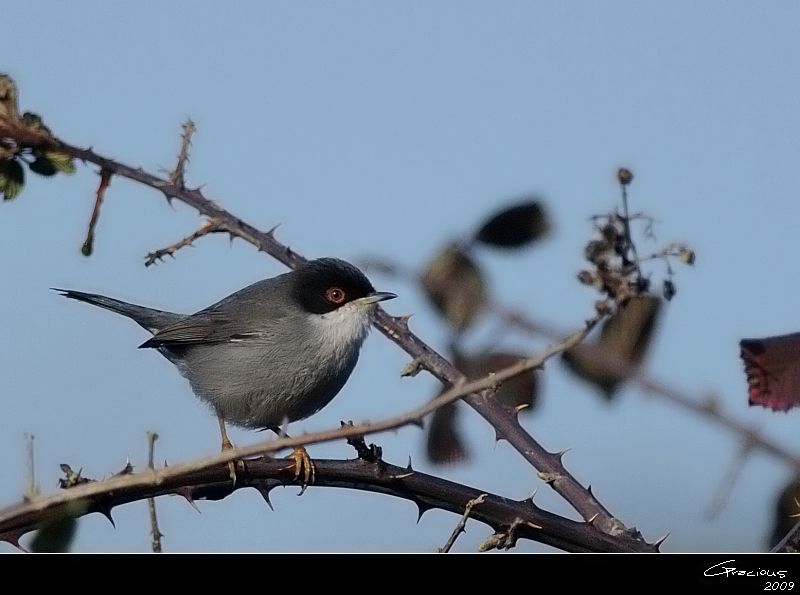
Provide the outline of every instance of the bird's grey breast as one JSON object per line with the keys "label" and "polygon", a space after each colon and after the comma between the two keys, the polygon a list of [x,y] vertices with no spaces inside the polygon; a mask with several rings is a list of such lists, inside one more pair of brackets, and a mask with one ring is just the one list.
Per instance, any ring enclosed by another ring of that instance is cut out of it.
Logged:
{"label": "bird's grey breast", "polygon": [[368,329],[369,319],[366,313],[337,311],[326,315],[311,315],[291,305],[288,287],[277,277],[253,285],[181,321],[192,333],[206,338],[196,343],[167,345],[159,349],[189,381],[196,395],[210,404],[225,420],[240,426],[258,428],[278,426],[284,422],[305,418],[322,408],[339,392],[349,377],[357,361],[360,347]]}

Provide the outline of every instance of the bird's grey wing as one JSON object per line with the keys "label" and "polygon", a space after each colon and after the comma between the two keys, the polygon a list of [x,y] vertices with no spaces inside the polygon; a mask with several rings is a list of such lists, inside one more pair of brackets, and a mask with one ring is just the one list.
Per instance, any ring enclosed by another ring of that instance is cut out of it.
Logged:
{"label": "bird's grey wing", "polygon": [[204,311],[184,318],[157,331],[152,338],[142,344],[139,348],[176,347],[246,340],[260,335],[259,331],[249,329],[240,321],[235,320],[223,313],[212,311]]}
{"label": "bird's grey wing", "polygon": [[257,282],[194,314],[185,317],[156,331],[153,337],[141,345],[140,348],[174,347],[243,341],[271,334],[275,324],[289,315],[291,311],[286,305],[287,301],[283,296],[287,292],[286,275]]}

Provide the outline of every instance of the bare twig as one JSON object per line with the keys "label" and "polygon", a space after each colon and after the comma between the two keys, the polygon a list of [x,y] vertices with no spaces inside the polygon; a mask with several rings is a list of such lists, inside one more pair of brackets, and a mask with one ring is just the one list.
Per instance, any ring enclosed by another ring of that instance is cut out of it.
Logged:
{"label": "bare twig", "polygon": [[93,248],[95,228],[100,215],[100,209],[104,199],[106,189],[108,188],[111,178],[111,172],[105,169],[101,169],[100,176],[100,181],[96,193],[96,197],[92,213],[88,227],[86,239],[82,246],[81,251],[84,256],[89,256],[93,253]]}
{"label": "bare twig", "polygon": [[728,469],[720,481],[716,492],[706,511],[706,515],[709,519],[713,519],[722,512],[727,504],[737,481],[741,475],[747,458],[753,447],[749,444],[744,444],[739,450]]}
{"label": "bare twig", "polygon": [[[54,148],[71,156],[112,171],[116,175],[125,177],[151,187],[194,208],[207,217],[222,223],[228,233],[245,240],[291,268],[305,262],[304,258],[287,246],[277,241],[272,232],[262,232],[226,211],[204,196],[199,189],[186,189],[144,171],[104,157],[89,149],[82,149],[8,119],[0,117],[0,137],[13,139],[16,143],[31,147]],[[494,427],[497,438],[507,440],[524,458],[541,472],[556,475],[560,478],[550,485],[586,519],[593,519],[594,526],[607,533],[616,534],[628,530],[596,498],[567,471],[557,453],[549,453],[519,424],[516,411],[509,411],[483,393],[473,393],[463,399]],[[445,385],[456,385],[464,382],[465,376],[442,356],[409,330],[405,317],[392,317],[378,306],[373,323],[375,327],[403,349],[424,368]]]}
{"label": "bare twig", "polygon": [[27,469],[26,486],[24,496],[27,500],[35,498],[39,492],[36,482],[35,471],[35,463],[34,444],[35,436],[30,433],[25,433],[27,460]]}
{"label": "bare twig", "polygon": [[[151,548],[154,553],[162,553],[162,544],[161,539],[164,535],[160,532],[154,496],[147,499],[151,529]],[[148,443],[148,468],[152,470],[155,469],[154,464],[154,457],[155,443],[159,436],[158,433],[147,431]]]}
{"label": "bare twig", "polygon": [[192,246],[194,241],[208,234],[225,231],[223,227],[218,222],[211,220],[206,220],[197,231],[182,239],[177,242],[166,247],[147,254],[145,258],[145,267],[153,265],[167,256],[174,258],[174,254],[183,247]]}
{"label": "bare twig", "polygon": [[483,493],[477,498],[469,500],[466,505],[464,512],[456,526],[444,546],[438,550],[441,553],[449,553],[456,540],[461,533],[465,532],[465,528],[466,522],[469,517],[473,507],[484,502],[487,494]]}
{"label": "bare twig", "polygon": [[[627,187],[633,177],[628,170],[621,168],[618,173],[621,188],[622,208],[622,220],[626,245],[630,249],[632,257],[631,260],[636,268],[637,273],[637,277],[641,277],[641,272],[639,268],[639,260],[635,243],[632,238],[631,227],[631,220],[629,212]],[[625,174],[632,176],[625,179]],[[627,253],[625,257],[627,260]]]}
{"label": "bare twig", "polygon": [[175,170],[170,173],[170,181],[178,187],[185,188],[185,169],[189,159],[189,151],[191,144],[191,137],[196,131],[196,127],[194,123],[191,119],[187,119],[182,126],[181,145]]}
{"label": "bare twig", "polygon": [[[473,509],[471,517],[499,531],[507,532],[520,518],[527,523],[518,527],[517,536],[538,541],[566,551],[593,552],[656,552],[655,548],[628,535],[612,536],[595,530],[589,523],[573,521],[539,509],[530,500],[516,501],[382,461],[371,463],[361,459],[347,460],[317,460],[315,482],[311,489],[322,487],[357,489],[403,498],[416,504],[421,514],[435,507],[461,515],[464,503],[485,494],[483,504]],[[83,484],[0,511],[0,540],[12,539],[35,528],[44,521],[63,513],[68,502],[82,501],[86,506],[77,508],[77,515],[82,516],[91,512],[106,512],[122,504],[168,494],[176,494],[192,500],[204,499],[219,500],[244,487],[256,488],[266,499],[273,488],[294,483],[294,473],[283,459],[264,458],[247,460],[246,469],[238,474],[240,481],[234,486],[230,480],[228,466],[215,461],[201,465],[189,464],[114,476],[107,479]]]}

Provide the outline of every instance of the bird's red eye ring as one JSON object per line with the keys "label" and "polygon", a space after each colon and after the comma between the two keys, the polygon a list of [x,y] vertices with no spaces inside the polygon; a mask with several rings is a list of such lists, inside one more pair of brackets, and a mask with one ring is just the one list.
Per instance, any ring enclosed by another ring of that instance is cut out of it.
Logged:
{"label": "bird's red eye ring", "polygon": [[325,292],[325,297],[330,303],[335,304],[340,304],[344,302],[346,297],[346,294],[344,290],[338,287],[331,287]]}

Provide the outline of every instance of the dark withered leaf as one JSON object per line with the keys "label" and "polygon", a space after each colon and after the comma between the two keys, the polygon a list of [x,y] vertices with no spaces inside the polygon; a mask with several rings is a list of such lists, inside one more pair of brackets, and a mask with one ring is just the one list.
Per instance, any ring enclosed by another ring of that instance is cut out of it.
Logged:
{"label": "dark withered leaf", "polygon": [[444,464],[454,463],[468,459],[469,455],[458,422],[458,403],[451,403],[436,410],[431,417],[427,432],[426,449],[427,458],[433,463]]}
{"label": "dark withered leaf", "polygon": [[[513,408],[522,407],[521,412],[531,411],[536,404],[537,396],[537,374],[535,370],[531,369],[502,382],[494,397]],[[453,362],[470,380],[478,379],[513,365],[526,357],[522,355],[499,352],[470,356],[458,355]]]}
{"label": "dark withered leaf", "polygon": [[[593,345],[580,344],[568,350],[563,354],[562,359],[568,368],[580,377],[598,387],[607,398],[612,398],[618,387],[625,379],[625,375],[613,365],[614,360],[621,366],[635,368],[640,364],[648,348],[655,330],[661,303],[659,298],[652,296],[637,296],[631,298],[612,316],[603,324],[599,340]],[[606,357],[613,363],[610,367],[606,362]]]}
{"label": "dark withered leaf", "polygon": [[538,240],[547,234],[551,227],[549,219],[541,202],[534,200],[526,200],[495,213],[482,225],[476,235],[478,241],[491,246],[505,248],[517,248]]}
{"label": "dark withered leaf", "polygon": [[676,295],[677,289],[673,281],[669,279],[663,280],[663,287],[662,292],[665,299],[669,301]]}
{"label": "dark withered leaf", "polygon": [[[769,550],[779,543],[800,520],[800,479],[795,478],[789,481],[780,493],[774,505],[773,526],[770,539]],[[782,551],[796,552],[800,551],[800,530],[787,542]]]}
{"label": "dark withered leaf", "polygon": [[38,156],[33,162],[29,163],[29,169],[37,174],[48,177],[55,175],[58,171],[52,161],[43,156]]}
{"label": "dark withered leaf", "polygon": [[16,198],[22,190],[25,181],[24,176],[24,171],[20,163],[15,159],[6,160],[0,161],[0,191],[3,195],[3,200],[7,201]]}
{"label": "dark withered leaf", "polygon": [[487,301],[486,288],[480,269],[470,256],[452,244],[439,253],[429,264],[422,275],[421,282],[430,301],[455,329],[463,330],[471,324],[484,308]]}

